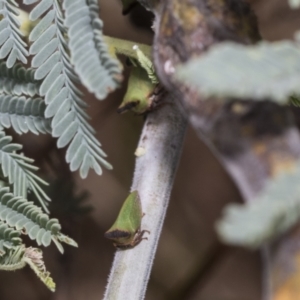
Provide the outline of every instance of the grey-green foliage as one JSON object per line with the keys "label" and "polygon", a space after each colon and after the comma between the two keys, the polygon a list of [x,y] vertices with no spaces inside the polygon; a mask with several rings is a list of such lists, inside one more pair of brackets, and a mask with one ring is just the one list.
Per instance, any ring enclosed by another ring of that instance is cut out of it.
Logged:
{"label": "grey-green foliage", "polygon": [[0,188],[0,220],[7,223],[10,227],[14,227],[16,230],[24,232],[33,240],[36,240],[38,245],[49,246],[52,240],[56,244],[59,250],[63,253],[63,248],[60,242],[64,242],[74,246],[78,245],[71,239],[60,233],[61,227],[57,219],[49,219],[48,214],[43,213],[40,207],[36,206],[33,202],[29,202],[28,200],[21,197],[18,197],[9,192],[9,188]]}
{"label": "grey-green foliage", "polygon": [[50,119],[46,119],[44,116],[45,109],[46,107],[43,99],[38,96],[39,89],[40,85],[39,81],[34,80],[34,72],[31,68],[27,69],[18,63],[11,68],[7,68],[6,63],[1,61],[0,66],[0,127],[8,128],[12,126],[15,131],[19,134],[26,133],[30,131],[36,134],[43,133],[51,133]]}
{"label": "grey-green foliage", "polygon": [[6,95],[0,94],[0,123],[2,127],[7,128],[13,127],[14,130],[19,134],[26,133],[30,131],[36,134],[43,133],[51,133],[50,119],[44,119],[45,104],[42,98],[37,98],[33,99],[31,98],[27,98],[24,96],[16,96]]}
{"label": "grey-green foliage", "polygon": [[13,185],[13,192],[15,196],[19,196],[27,198],[27,191],[29,190],[33,192],[45,210],[48,211],[46,204],[50,199],[42,189],[41,185],[46,185],[48,184],[34,173],[38,168],[33,165],[33,160],[21,154],[15,153],[23,148],[20,144],[11,143],[13,137],[6,136],[4,132],[0,130],[0,165],[3,176],[8,179],[9,184]]}
{"label": "grey-green foliage", "polygon": [[54,283],[52,278],[51,278],[50,274],[46,269],[43,259],[42,251],[37,248],[29,247],[24,249],[24,254],[22,257],[22,261],[23,261],[31,267],[31,268],[46,286],[53,292],[55,291],[56,284]]}
{"label": "grey-green foliage", "polygon": [[18,4],[13,0],[0,0],[0,15],[2,15],[2,19],[0,22],[0,60],[7,57],[6,62],[7,67],[10,68],[14,65],[17,60],[19,60],[24,63],[28,63],[27,62],[28,51],[26,49],[27,45],[22,39],[22,34],[19,28],[20,24],[17,18],[19,14],[18,9]]}
{"label": "grey-green foliage", "polygon": [[26,68],[19,63],[17,63],[11,68],[7,68],[6,62],[0,62],[0,93],[3,94],[19,96],[24,95],[32,97],[40,95],[39,94],[40,81],[36,81],[34,78],[34,70],[30,68]]}
{"label": "grey-green foliage", "polygon": [[300,7],[300,0],[288,0],[289,2],[289,6],[290,4],[291,8],[296,9]]}
{"label": "grey-green foliage", "polygon": [[68,28],[69,45],[71,53],[71,59],[75,69],[83,84],[87,87],[89,91],[95,94],[98,99],[105,99],[108,93],[118,87],[121,77],[120,73],[121,71],[120,64],[117,59],[111,57],[107,50],[107,47],[103,40],[102,34],[103,24],[99,17],[99,9],[98,0],[67,0],[62,3],[65,10],[65,24]]}
{"label": "grey-green foliage", "polygon": [[0,257],[0,270],[11,271],[12,271],[23,268],[26,264],[22,259],[24,255],[25,251],[25,247],[22,243],[22,245],[8,249],[5,254]]}
{"label": "grey-green foliage", "polygon": [[[21,154],[15,152],[22,149],[21,145],[11,143],[12,138],[5,135],[3,131],[0,131],[0,162],[1,170],[0,174],[4,184],[0,189],[0,270],[14,270],[23,268],[27,263],[42,281],[51,291],[55,291],[55,284],[46,269],[42,257],[41,249],[31,248],[26,248],[22,240],[22,235],[26,234],[40,246],[49,246],[52,240],[55,243],[60,252],[64,251],[61,243],[66,243],[73,246],[77,246],[77,243],[67,236],[61,233],[61,226],[57,219],[50,219],[47,213],[44,213],[41,208],[26,199],[27,192],[31,191],[36,195],[44,209],[48,212],[45,201],[50,200],[41,187],[41,185],[47,184],[34,173],[38,168],[32,165],[33,160],[30,159]],[[11,192],[9,187],[4,185],[7,180],[7,185],[11,185],[13,193]]]}
{"label": "grey-green foliage", "polygon": [[[79,20],[84,21],[89,33],[83,38],[89,38],[94,50],[78,59],[78,49],[70,40],[70,48],[68,33],[65,23],[65,13],[62,9],[62,0],[23,0],[23,4],[36,4],[30,14],[32,24],[36,23],[29,37],[31,61],[32,68],[25,68],[23,64],[27,63],[27,44],[23,41],[18,20],[18,4],[13,0],[0,0],[1,17],[0,26],[0,58],[6,58],[0,64],[0,177],[1,181],[0,194],[0,270],[15,270],[28,264],[49,288],[54,291],[55,285],[45,268],[40,249],[25,246],[21,238],[25,233],[40,246],[49,246],[52,240],[61,252],[63,252],[62,242],[76,247],[77,243],[61,232],[61,227],[57,219],[50,219],[48,215],[47,202],[49,198],[42,187],[48,184],[35,174],[37,167],[31,164],[34,161],[19,153],[22,148],[19,144],[12,143],[12,138],[5,135],[3,129],[11,127],[20,134],[30,131],[36,134],[51,132],[53,137],[58,137],[57,147],[69,145],[66,156],[72,170],[80,170],[80,176],[86,177],[90,168],[94,168],[99,175],[102,171],[100,165],[112,168],[103,158],[107,155],[100,149],[100,144],[95,137],[93,128],[88,124],[89,117],[85,111],[87,104],[82,100],[83,95],[77,87],[80,80],[71,63],[70,51],[76,50],[75,60],[83,83],[102,100],[109,91],[116,88],[121,78],[118,60],[110,57],[102,38],[102,23],[98,16],[98,2],[93,0],[87,0],[86,4],[88,21],[84,17]],[[33,192],[46,212],[27,199],[28,192]],[[73,31],[73,38],[78,33]],[[22,63],[16,63],[18,59]],[[83,65],[79,66],[80,60]]]}
{"label": "grey-green foliage", "polygon": [[300,162],[298,162],[293,171],[280,175],[269,183],[261,194],[257,198],[246,204],[231,204],[226,207],[224,211],[224,215],[221,221],[217,225],[217,230],[222,240],[231,244],[240,245],[252,248],[256,248],[282,234],[288,230],[300,220],[300,190],[299,186],[300,176]]}
{"label": "grey-green foliage", "polygon": [[260,100],[268,98],[272,99],[281,103],[287,103],[290,96],[296,95],[300,95],[300,45],[289,41],[271,43],[265,42],[251,46],[246,46],[230,42],[223,43],[215,46],[205,54],[200,57],[192,59],[185,65],[178,68],[175,75],[177,79],[194,88],[205,96],[229,97],[243,99],[250,99]]}
{"label": "grey-green foliage", "polygon": [[[64,22],[64,16],[60,5],[60,1],[54,0],[41,0],[30,13],[30,19],[33,21],[42,18],[32,31],[29,38],[33,43],[30,48],[30,54],[34,55],[32,62],[32,67],[36,68],[35,79],[39,80],[43,79],[39,92],[41,96],[44,96],[47,107],[45,112],[45,116],[52,119],[51,123],[53,136],[58,138],[57,144],[59,148],[70,144],[66,154],[66,159],[72,171],[80,169],[80,175],[84,178],[86,177],[90,168],[94,169],[96,173],[100,175],[102,171],[100,164],[111,170],[111,165],[102,158],[107,155],[101,150],[99,141],[95,138],[93,128],[87,123],[88,117],[84,109],[88,106],[82,99],[82,94],[76,86],[79,80],[71,65],[67,42],[66,38],[67,32]],[[25,3],[30,4],[37,2],[37,0],[26,0]]]}
{"label": "grey-green foliage", "polygon": [[13,271],[22,268],[27,264],[31,267],[44,284],[52,291],[55,292],[55,284],[50,276],[50,273],[46,269],[43,259],[42,253],[40,249],[35,248],[31,247],[26,248],[22,243],[21,245],[10,248],[5,254],[0,257],[0,270]]}
{"label": "grey-green foliage", "polygon": [[0,257],[4,255],[7,251],[22,244],[21,233],[20,231],[16,230],[15,229],[8,226],[4,221],[0,220]]}

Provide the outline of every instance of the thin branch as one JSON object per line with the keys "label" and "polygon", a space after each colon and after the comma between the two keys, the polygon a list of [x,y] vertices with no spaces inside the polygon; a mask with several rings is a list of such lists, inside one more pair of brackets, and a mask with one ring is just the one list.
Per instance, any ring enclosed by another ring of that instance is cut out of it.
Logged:
{"label": "thin branch", "polygon": [[144,155],[137,157],[135,171],[131,190],[138,190],[141,199],[143,212],[145,213],[142,222],[142,230],[145,229],[151,232],[147,240],[130,250],[120,250],[116,252],[107,288],[104,299],[109,300],[119,300],[123,299],[138,300],[144,299],[147,285],[166,211],[183,143],[186,126],[186,120],[170,95],[167,95],[164,104],[156,111],[150,114],[145,123],[138,147],[140,153],[144,153]]}

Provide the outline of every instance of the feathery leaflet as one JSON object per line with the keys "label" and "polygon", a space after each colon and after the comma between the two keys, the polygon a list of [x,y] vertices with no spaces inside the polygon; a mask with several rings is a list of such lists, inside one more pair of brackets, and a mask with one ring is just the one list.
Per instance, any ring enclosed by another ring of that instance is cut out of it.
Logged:
{"label": "feathery leaflet", "polygon": [[11,0],[0,0],[0,15],[2,15],[2,18],[0,22],[0,60],[7,57],[6,62],[7,67],[11,68],[15,63],[18,60],[26,64],[27,62],[28,51],[26,49],[26,43],[22,39],[23,35],[20,30],[20,23],[17,18],[19,14],[17,1]]}
{"label": "feathery leaflet", "polygon": [[[51,125],[52,127],[52,135],[58,138],[57,144],[59,148],[69,145],[66,156],[67,163],[70,163],[70,169],[73,171],[80,169],[80,174],[82,178],[86,177],[90,168],[94,169],[96,173],[100,175],[102,171],[100,164],[111,170],[111,165],[103,159],[106,155],[100,147],[99,141],[95,138],[93,129],[87,122],[88,117],[84,109],[88,106],[82,99],[82,94],[76,86],[79,80],[71,65],[66,37],[67,34],[62,10],[60,6],[60,2],[56,0],[41,0],[30,13],[30,18],[33,22],[45,14],[32,31],[29,38],[33,43],[30,49],[30,54],[34,55],[32,62],[32,67],[36,68],[35,77],[36,80],[44,79],[39,90],[41,96],[45,96],[45,101],[47,105],[45,116],[49,118],[53,117]],[[30,4],[38,1],[34,0],[27,0],[24,2]]]}
{"label": "feathery leaflet", "polygon": [[71,53],[71,59],[76,71],[80,78],[83,84],[87,87],[89,91],[95,94],[99,100],[106,98],[107,94],[119,86],[119,82],[122,80],[120,73],[121,71],[120,64],[117,59],[111,57],[107,50],[107,47],[103,40],[102,32],[103,28],[103,23],[99,17],[99,6],[97,0],[67,0],[62,3],[65,10],[65,24],[68,28],[69,45]]}

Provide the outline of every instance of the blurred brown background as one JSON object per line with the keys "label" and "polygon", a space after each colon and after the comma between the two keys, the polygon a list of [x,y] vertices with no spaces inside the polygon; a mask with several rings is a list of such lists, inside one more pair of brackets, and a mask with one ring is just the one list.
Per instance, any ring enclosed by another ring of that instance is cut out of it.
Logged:
{"label": "blurred brown background", "polygon": [[[41,169],[41,174],[53,185],[48,189],[53,200],[52,209],[52,216],[60,218],[64,231],[79,243],[79,249],[65,248],[65,253],[62,257],[53,245],[44,250],[44,257],[48,268],[57,284],[57,291],[53,294],[44,287],[29,268],[14,272],[0,272],[0,300],[85,300],[97,300],[102,298],[113,257],[115,251],[110,241],[104,239],[103,234],[110,226],[114,220],[122,203],[129,191],[134,164],[134,151],[137,144],[143,120],[131,114],[117,115],[116,110],[121,101],[124,90],[120,89],[103,102],[96,101],[91,95],[86,97],[91,105],[89,113],[92,117],[92,123],[114,169],[113,171],[104,171],[104,175],[100,177],[91,172],[86,180],[81,180],[77,173],[70,174],[64,160],[64,151],[57,151],[53,140],[46,136],[15,136],[15,140],[25,144],[25,153],[36,160]],[[240,201],[239,195],[233,184],[208,150],[190,129],[187,134],[183,153],[156,257],[146,298],[148,300],[259,300],[261,289],[261,263],[259,253],[221,245],[216,238],[214,231],[214,223],[218,219],[225,204],[231,201]],[[270,40],[292,38],[295,31],[300,28],[300,12],[288,9],[287,0],[252,0],[253,7],[257,13],[264,38]],[[137,7],[130,16],[122,17],[120,0],[100,0],[101,16],[104,21],[106,34],[112,36],[150,44],[152,39],[151,31],[133,26],[132,19],[140,26],[151,24],[151,18]],[[86,201],[77,203],[71,199],[85,191],[89,193]]]}

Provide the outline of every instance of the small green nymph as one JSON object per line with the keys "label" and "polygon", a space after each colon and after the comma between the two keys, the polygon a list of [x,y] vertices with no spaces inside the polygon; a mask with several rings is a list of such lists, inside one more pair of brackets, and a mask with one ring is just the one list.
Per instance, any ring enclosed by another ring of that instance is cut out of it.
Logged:
{"label": "small green nymph", "polygon": [[121,249],[125,249],[132,248],[139,244],[143,239],[148,239],[143,237],[145,232],[151,233],[147,230],[141,230],[141,220],[144,215],[142,212],[141,203],[139,195],[137,191],[133,191],[126,199],[122,207],[116,220],[110,229],[106,232],[104,236],[109,239],[113,240],[113,244],[116,248]]}

